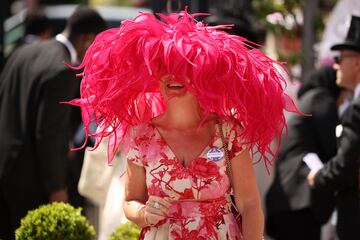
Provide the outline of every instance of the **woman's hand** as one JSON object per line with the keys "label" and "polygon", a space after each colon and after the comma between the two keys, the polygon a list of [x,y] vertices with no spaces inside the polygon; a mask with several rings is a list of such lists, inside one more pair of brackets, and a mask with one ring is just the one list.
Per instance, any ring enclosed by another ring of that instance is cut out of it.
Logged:
{"label": "woman's hand", "polygon": [[54,192],[51,192],[49,195],[48,201],[51,202],[68,202],[69,198],[68,200],[68,194],[66,190],[64,189],[59,190]]}
{"label": "woman's hand", "polygon": [[149,196],[149,198],[145,206],[144,218],[147,225],[151,226],[155,225],[160,221],[166,218],[169,210],[170,202],[169,200],[155,196]]}
{"label": "woman's hand", "polygon": [[144,167],[136,165],[130,161],[128,161],[127,169],[125,177],[125,197],[123,205],[124,212],[126,217],[131,221],[137,224],[141,228],[154,225],[160,221],[166,218],[169,210],[170,202],[169,200],[156,196],[149,196],[146,185],[146,175]]}

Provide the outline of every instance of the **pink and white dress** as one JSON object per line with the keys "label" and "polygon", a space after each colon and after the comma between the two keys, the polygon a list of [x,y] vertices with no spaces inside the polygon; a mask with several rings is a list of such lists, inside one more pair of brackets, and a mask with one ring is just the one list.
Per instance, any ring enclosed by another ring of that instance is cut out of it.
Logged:
{"label": "pink and white dress", "polygon": [[[192,160],[188,166],[182,166],[156,128],[150,123],[145,123],[132,128],[128,136],[132,146],[126,158],[137,165],[144,167],[146,171],[146,182],[148,194],[172,199],[168,217],[155,226],[143,228],[139,239],[147,240],[170,240],[197,239],[242,240],[241,232],[234,216],[231,212],[231,204],[230,195],[231,189],[226,171],[226,161],[220,134],[217,129],[214,137],[198,157]],[[238,140],[237,133],[234,128],[228,124],[223,124],[223,132],[228,145],[230,156],[235,156],[243,149]]]}

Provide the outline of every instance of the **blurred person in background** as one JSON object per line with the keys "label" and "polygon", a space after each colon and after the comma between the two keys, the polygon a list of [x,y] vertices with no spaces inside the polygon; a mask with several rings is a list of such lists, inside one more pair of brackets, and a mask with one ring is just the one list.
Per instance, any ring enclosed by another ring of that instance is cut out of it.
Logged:
{"label": "blurred person in background", "polygon": [[35,7],[37,8],[31,8],[26,11],[25,19],[23,24],[24,30],[24,34],[22,38],[15,42],[15,43],[8,55],[7,60],[11,55],[11,54],[24,44],[30,44],[49,39],[51,35],[52,28],[50,20],[47,17],[44,12],[41,8]]}
{"label": "blurred person in background", "polygon": [[265,40],[266,33],[265,28],[256,21],[252,16],[253,11],[252,6],[252,0],[224,0],[220,1],[214,0],[208,0],[209,11],[211,15],[205,18],[205,22],[209,23],[209,25],[215,25],[230,24],[234,27],[224,30],[231,34],[240,36],[245,38],[251,41],[250,45],[253,47],[259,48],[261,44],[263,44]]}
{"label": "blurred person in background", "polygon": [[66,190],[67,158],[72,127],[71,118],[72,110],[70,106],[59,104],[75,97],[79,87],[79,82],[75,77],[75,72],[63,64],[63,60],[75,66],[81,61],[86,50],[92,42],[97,34],[105,29],[105,22],[96,11],[90,8],[81,6],[68,19],[65,30],[53,39],[35,44],[25,44],[10,56],[0,76],[0,131],[2,135],[0,142],[0,238],[4,240],[13,239],[15,229],[20,225],[20,219],[26,215],[27,211],[38,207],[39,205],[54,201],[68,201],[68,195]]}
{"label": "blurred person in background", "polygon": [[351,91],[354,95],[341,120],[341,126],[339,129],[339,140],[336,155],[329,160],[322,168],[312,170],[308,175],[308,182],[315,190],[330,191],[336,194],[335,204],[337,211],[337,235],[340,240],[349,240],[360,239],[360,176],[359,172],[360,160],[360,65],[360,16],[352,16],[350,27],[344,42],[332,46],[331,50],[336,51],[340,51],[340,55],[336,59],[336,63],[333,67],[337,70],[336,83],[340,86]]}
{"label": "blurred person in background", "polygon": [[149,0],[148,2],[154,14],[155,13],[167,13],[178,12],[184,9],[186,5],[190,10],[191,8],[191,1],[189,0]]}
{"label": "blurred person in background", "polygon": [[50,21],[47,17],[44,12],[41,8],[32,8],[27,11],[24,23],[25,33],[22,42],[27,44],[49,39],[51,36],[51,30],[52,30]]}
{"label": "blurred person in background", "polygon": [[316,153],[322,160],[327,160],[334,156],[336,152],[336,142],[335,129],[339,122],[338,111],[341,89],[336,84],[336,71],[330,66],[325,66],[310,74],[298,91],[298,105],[301,111],[312,116],[306,116],[292,115],[288,121],[288,132],[284,134],[278,157],[275,162],[275,177],[266,196],[266,208],[267,212],[266,225],[268,235],[277,240],[299,239],[316,240],[320,240],[321,226],[329,219],[334,207],[334,200],[332,191],[325,193],[313,190],[310,187],[307,183],[307,175],[311,169],[304,161],[304,157],[309,153]]}

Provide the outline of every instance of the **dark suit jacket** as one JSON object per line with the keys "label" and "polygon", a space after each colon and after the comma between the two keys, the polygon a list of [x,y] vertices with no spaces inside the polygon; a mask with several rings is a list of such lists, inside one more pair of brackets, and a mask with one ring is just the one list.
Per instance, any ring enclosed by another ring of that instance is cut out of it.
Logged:
{"label": "dark suit jacket", "polygon": [[9,58],[0,78],[0,182],[5,195],[11,200],[12,194],[23,189],[32,192],[34,196],[42,196],[46,198],[49,193],[65,188],[66,164],[66,158],[69,148],[70,121],[71,109],[69,105],[60,104],[60,102],[71,100],[78,89],[79,82],[75,78],[74,71],[63,65],[62,61],[70,62],[70,54],[64,45],[55,40],[22,46]]}
{"label": "dark suit jacket", "polygon": [[302,160],[306,153],[312,152],[317,153],[321,160],[327,160],[336,154],[336,142],[335,129],[339,121],[338,117],[335,97],[323,88],[318,87],[305,93],[300,99],[298,105],[301,111],[313,116],[292,115],[288,122],[288,137],[284,134],[278,157],[275,162],[275,178],[267,193],[266,200],[267,215],[270,216],[273,214],[289,212],[306,208],[310,208],[314,211],[314,215],[317,219],[319,223],[325,222],[331,214],[333,207],[332,195],[329,193],[321,193],[313,191],[307,183],[307,176],[310,170]]}
{"label": "dark suit jacket", "polygon": [[348,108],[344,114],[342,121],[343,130],[339,142],[337,153],[316,175],[314,180],[315,188],[318,189],[325,189],[337,192],[336,201],[336,207],[338,211],[338,220],[337,227],[339,238],[342,240],[348,240],[360,239],[360,217],[359,194],[358,189],[359,185],[358,180],[358,173],[360,158],[360,98],[358,96]]}

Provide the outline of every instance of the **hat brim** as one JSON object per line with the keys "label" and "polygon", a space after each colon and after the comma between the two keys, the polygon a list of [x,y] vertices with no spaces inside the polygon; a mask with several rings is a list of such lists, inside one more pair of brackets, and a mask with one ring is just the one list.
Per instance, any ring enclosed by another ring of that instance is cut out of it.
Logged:
{"label": "hat brim", "polygon": [[360,46],[356,44],[349,42],[344,42],[344,43],[333,45],[330,49],[334,51],[338,50],[349,49],[347,50],[352,50],[360,52]]}

